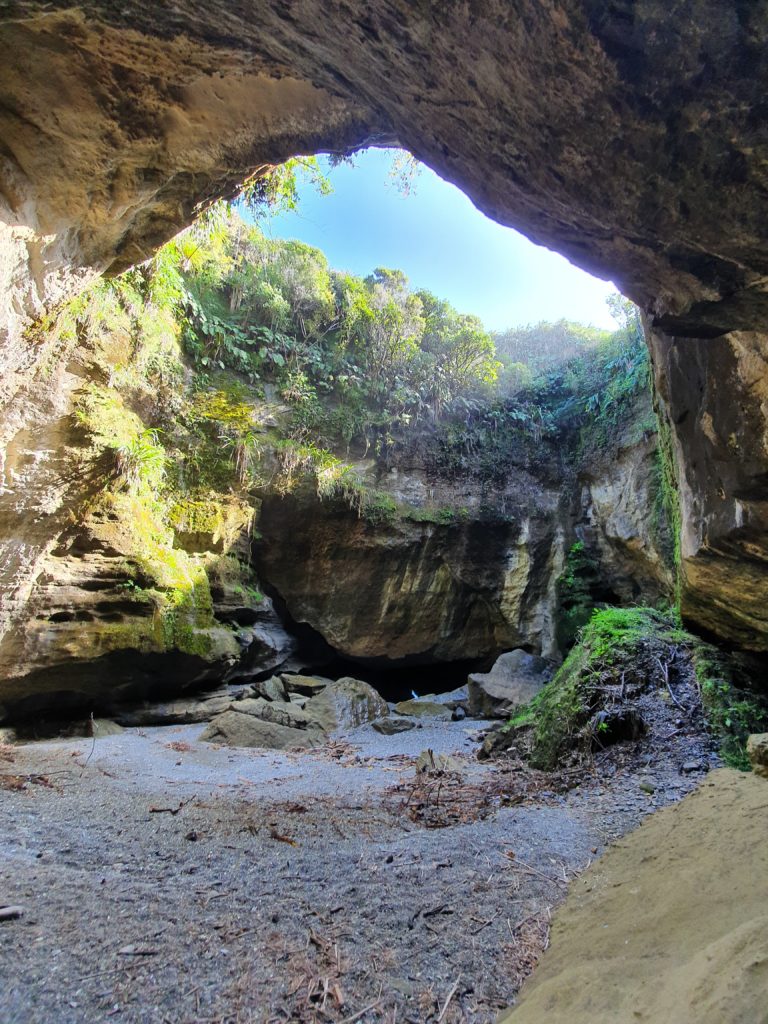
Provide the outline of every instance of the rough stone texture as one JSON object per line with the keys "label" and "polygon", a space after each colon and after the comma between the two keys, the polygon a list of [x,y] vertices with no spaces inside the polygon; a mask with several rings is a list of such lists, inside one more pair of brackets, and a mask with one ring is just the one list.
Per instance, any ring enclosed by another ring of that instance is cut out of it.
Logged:
{"label": "rough stone texture", "polygon": [[711,774],[696,792],[647,819],[633,834],[616,844],[575,883],[564,907],[555,914],[550,947],[523,992],[519,1006],[500,1019],[506,1024],[607,1024],[627,1021],[693,1024],[755,1024],[766,1021],[765,993],[768,980],[768,852],[765,841],[765,781],[746,774],[723,769]]}
{"label": "rough stone texture", "polygon": [[661,414],[667,421],[677,473],[681,509],[682,611],[685,618],[714,634],[755,650],[768,650],[768,380],[768,348],[762,333],[736,332],[711,340],[705,345],[688,338],[669,338],[655,331],[650,338]]}
{"label": "rough stone texture", "polygon": [[320,677],[307,676],[299,674],[293,674],[285,673],[280,677],[286,689],[291,694],[300,694],[308,697],[312,697],[322,692],[331,681],[331,680]]}
{"label": "rough stone texture", "polygon": [[232,710],[242,714],[248,714],[267,722],[271,722],[295,729],[313,728],[315,721],[307,711],[290,702],[273,701],[258,698],[239,701],[232,706]]}
{"label": "rough stone texture", "polygon": [[296,729],[272,722],[268,722],[249,714],[244,714],[234,710],[229,710],[213,719],[209,725],[200,736],[201,740],[219,744],[240,747],[250,747],[281,750],[291,750],[318,747],[322,741],[322,734],[314,730]]}
{"label": "rough stone texture", "polygon": [[754,773],[759,776],[768,779],[768,733],[754,734],[749,737],[747,743],[747,753]]}
{"label": "rough stone texture", "polygon": [[233,694],[225,689],[208,694],[202,694],[196,697],[182,698],[165,702],[154,702],[139,706],[119,708],[115,712],[115,718],[122,727],[136,727],[157,725],[188,724],[208,722],[213,718],[228,709],[233,704]]}
{"label": "rough stone texture", "polygon": [[426,699],[410,700],[402,701],[396,704],[394,709],[396,714],[401,715],[418,718],[427,718],[449,720],[451,719],[451,709],[445,705]]}
{"label": "rough stone texture", "polygon": [[[0,13],[4,60],[0,69],[0,253],[0,393],[8,467],[0,503],[0,628],[13,634],[25,618],[27,601],[63,523],[86,503],[92,482],[62,460],[71,391],[80,368],[66,351],[50,351],[21,334],[29,322],[103,270],[114,272],[142,259],[192,217],[197,204],[231,191],[250,171],[291,154],[397,140],[462,188],[487,213],[562,251],[581,266],[611,277],[644,308],[655,331],[656,373],[672,423],[683,509],[684,607],[687,617],[743,645],[765,649],[766,472],[764,376],[768,260],[764,246],[767,121],[764,112],[767,19],[762,5],[711,0],[673,10],[659,0],[523,0],[516,4],[403,5],[399,0],[264,3],[191,0],[182,6],[79,0],[16,0]],[[502,647],[517,642],[509,634],[514,615],[492,625]],[[706,409],[688,400],[704,387]],[[611,525],[608,536],[620,537],[626,521]]]}
{"label": "rough stone texture", "polygon": [[[29,716],[47,708],[78,708],[111,710],[122,703],[153,698],[161,702],[184,690],[248,674],[283,662],[296,645],[281,626],[269,601],[263,609],[238,606],[225,593],[220,604],[213,587],[212,617],[203,626],[191,619],[188,648],[177,646],[159,624],[159,608],[135,581],[143,574],[120,540],[122,524],[112,522],[108,516],[84,516],[80,525],[63,528],[37,565],[37,577],[28,587],[25,618],[16,621],[0,646],[0,705],[13,716]],[[209,721],[210,715],[193,700],[171,712],[173,721]],[[211,576],[215,578],[216,553],[199,553],[200,564],[211,564]],[[258,626],[237,627],[238,614],[263,620]]]}
{"label": "rough stone texture", "polygon": [[285,685],[280,677],[276,676],[256,682],[253,686],[254,691],[260,696],[270,701],[283,701],[287,700],[287,691]]}
{"label": "rough stone texture", "polygon": [[468,714],[477,718],[509,717],[511,709],[527,702],[537,695],[551,676],[552,665],[541,658],[520,649],[500,655],[489,673],[475,673],[470,675],[468,681]]}
{"label": "rough stone texture", "polygon": [[416,723],[411,719],[391,716],[374,720],[370,725],[374,730],[383,735],[393,735],[402,732],[409,731],[416,728]]}
{"label": "rough stone texture", "polygon": [[329,682],[322,692],[310,700],[304,710],[314,724],[327,732],[350,729],[366,723],[389,715],[389,708],[385,700],[366,682],[349,677],[344,677],[336,681]]}
{"label": "rough stone texture", "polygon": [[350,657],[396,659],[406,657],[445,661],[484,656],[524,642],[554,650],[555,579],[561,567],[564,532],[559,527],[560,494],[556,487],[529,486],[529,505],[517,518],[493,522],[466,521],[449,526],[403,519],[391,525],[367,522],[341,503],[321,502],[311,493],[267,497],[262,504],[256,559],[260,576],[280,593],[293,619],[310,624],[339,652]]}

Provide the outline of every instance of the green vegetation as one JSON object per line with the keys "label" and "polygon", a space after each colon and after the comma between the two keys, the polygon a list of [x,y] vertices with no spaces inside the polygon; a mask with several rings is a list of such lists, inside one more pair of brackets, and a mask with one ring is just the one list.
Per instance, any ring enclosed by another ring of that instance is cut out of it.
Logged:
{"label": "green vegetation", "polygon": [[595,607],[595,592],[599,577],[599,567],[596,561],[586,550],[583,541],[575,541],[567,553],[563,570],[557,581],[559,614],[556,629],[556,638],[561,649],[568,650],[573,646],[579,631],[589,622]]}
{"label": "green vegetation", "polygon": [[713,730],[720,738],[720,754],[728,766],[749,772],[750,766],[746,751],[746,741],[750,734],[768,731],[768,703],[765,698],[756,694],[749,689],[749,673],[739,656],[729,656],[709,645],[697,643],[693,651],[693,662],[703,705]]}
{"label": "green vegetation", "polygon": [[[463,522],[468,510],[435,502],[419,509],[399,504],[375,483],[378,471],[413,448],[435,477],[469,476],[481,480],[481,509],[489,509],[483,494],[521,465],[562,467],[606,438],[615,438],[618,425],[637,424],[637,401],[648,401],[648,362],[634,306],[616,298],[622,326],[612,333],[565,323],[538,325],[492,338],[476,317],[465,315],[429,292],[412,290],[401,271],[379,267],[365,278],[333,271],[321,251],[299,242],[272,239],[221,203],[141,266],[95,287],[61,312],[54,328],[66,343],[77,342],[93,362],[92,381],[80,392],[76,417],[85,434],[88,457],[104,470],[104,491],[91,511],[128,538],[128,563],[141,577],[136,599],[150,595],[177,636],[210,628],[210,562],[205,565],[204,550],[226,558],[242,533],[252,528],[262,488],[285,492],[312,484],[320,499],[341,502],[373,527],[391,526],[404,518],[445,527]],[[562,579],[564,643],[570,643],[587,614],[585,572],[590,559],[574,545]],[[295,173],[318,174],[311,160],[255,177],[245,188],[250,205],[295,203]],[[254,588],[249,569],[235,560],[240,578],[227,582],[230,587]]]}
{"label": "green vegetation", "polygon": [[647,608],[611,608],[595,612],[553,680],[509,722],[507,729],[518,732],[532,766],[551,771],[570,757],[586,757],[609,729],[613,714],[622,710],[624,700],[631,701],[649,690],[657,690],[661,701],[673,700],[669,687],[669,667],[675,664],[676,678],[698,692],[712,732],[718,737],[724,761],[735,767],[746,768],[745,741],[750,732],[763,730],[768,722],[768,707],[759,697],[743,688],[746,679],[736,659],[727,656],[679,627],[676,616]]}

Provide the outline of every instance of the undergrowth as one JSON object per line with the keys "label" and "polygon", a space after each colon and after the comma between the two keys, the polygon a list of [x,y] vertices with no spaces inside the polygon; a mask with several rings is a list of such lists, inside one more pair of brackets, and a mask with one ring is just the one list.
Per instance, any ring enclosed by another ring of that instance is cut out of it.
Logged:
{"label": "undergrowth", "polygon": [[719,741],[721,756],[727,765],[747,770],[745,747],[749,733],[763,730],[768,724],[768,707],[763,699],[746,689],[747,678],[734,660],[680,627],[676,615],[648,608],[611,608],[595,612],[553,680],[507,724],[507,731],[519,734],[522,748],[534,767],[551,771],[569,756],[586,757],[593,748],[610,717],[625,702],[648,690],[658,690],[660,700],[674,700],[669,673],[673,666],[676,679],[695,684],[711,731]]}

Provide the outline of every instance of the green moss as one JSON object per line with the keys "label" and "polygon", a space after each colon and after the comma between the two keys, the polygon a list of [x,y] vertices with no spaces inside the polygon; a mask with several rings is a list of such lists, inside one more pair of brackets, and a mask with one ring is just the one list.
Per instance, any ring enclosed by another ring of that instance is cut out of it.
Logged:
{"label": "green moss", "polygon": [[658,653],[668,660],[672,645],[692,643],[694,638],[678,628],[674,617],[650,608],[610,608],[594,612],[581,637],[553,679],[509,724],[509,728],[529,730],[529,758],[534,767],[552,770],[567,752],[574,748],[588,750],[593,737],[592,724],[604,698],[601,688],[606,682],[617,683],[623,678],[650,679],[649,664]]}
{"label": "green moss", "polygon": [[697,682],[709,726],[720,742],[720,753],[727,765],[748,769],[745,747],[749,733],[768,730],[768,702],[750,689],[748,672],[737,657],[721,651],[680,628],[675,611],[665,613],[651,608],[610,609],[595,612],[553,680],[507,724],[507,729],[522,731],[529,758],[533,766],[550,771],[573,749],[584,753],[589,749],[599,726],[599,714],[607,699],[605,687],[625,683],[643,687],[653,683],[658,663],[669,664],[674,656],[690,658],[691,679]]}

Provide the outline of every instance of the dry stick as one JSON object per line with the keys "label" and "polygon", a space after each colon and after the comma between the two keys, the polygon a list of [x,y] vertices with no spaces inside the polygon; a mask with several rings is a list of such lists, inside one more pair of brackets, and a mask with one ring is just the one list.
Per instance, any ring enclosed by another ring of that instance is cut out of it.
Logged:
{"label": "dry stick", "polygon": [[378,1006],[384,1001],[381,997],[376,1000],[356,1013],[343,1019],[339,1024],[352,1024],[363,1016],[368,1012]]}
{"label": "dry stick", "polygon": [[460,976],[458,976],[451,989],[448,995],[441,1011],[437,1019],[437,1024],[441,1024],[444,1018],[450,1003],[454,996],[460,980]]}
{"label": "dry stick", "polygon": [[550,876],[515,858],[514,859],[510,858],[510,862],[513,867],[518,865],[521,869],[526,870],[535,875],[547,881],[557,885],[563,885],[564,883],[560,881],[560,879]]}
{"label": "dry stick", "polygon": [[673,692],[669,679],[669,664],[662,664],[661,660],[657,657],[656,660],[662,672],[663,678],[671,698],[677,707],[681,709],[684,713],[688,714],[688,709],[678,700]]}
{"label": "dry stick", "polygon": [[90,719],[92,734],[92,746],[84,765],[80,777],[82,777],[94,752],[96,743],[96,729],[94,721],[94,715],[91,711]]}

